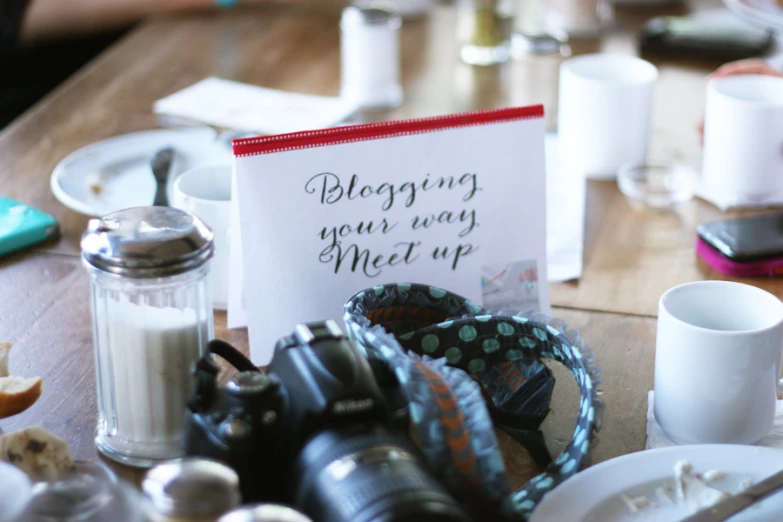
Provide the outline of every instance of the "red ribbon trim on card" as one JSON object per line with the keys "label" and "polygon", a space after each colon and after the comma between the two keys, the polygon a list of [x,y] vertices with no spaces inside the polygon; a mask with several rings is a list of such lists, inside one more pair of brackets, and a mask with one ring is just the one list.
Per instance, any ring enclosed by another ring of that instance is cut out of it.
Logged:
{"label": "red ribbon trim on card", "polygon": [[515,120],[541,118],[545,115],[543,105],[533,105],[524,107],[497,109],[426,118],[365,124],[331,128],[322,130],[306,131],[270,136],[247,138],[233,140],[233,152],[236,157],[256,155],[345,143],[424,133],[455,128],[483,125]]}

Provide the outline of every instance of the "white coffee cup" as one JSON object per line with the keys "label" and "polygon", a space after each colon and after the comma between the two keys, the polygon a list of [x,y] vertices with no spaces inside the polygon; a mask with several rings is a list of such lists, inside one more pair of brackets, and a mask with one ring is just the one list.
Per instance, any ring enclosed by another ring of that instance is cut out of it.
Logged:
{"label": "white coffee cup", "polygon": [[726,281],[700,281],[677,286],[664,293],[659,302],[655,365],[654,402],[655,418],[666,433],[677,443],[729,443],[754,444],[769,433],[773,425],[783,352],[783,303],[775,296],[754,286]]}
{"label": "white coffee cup", "polygon": [[215,309],[227,310],[229,278],[229,239],[232,169],[231,165],[214,165],[197,167],[184,172],[177,177],[173,185],[172,206],[192,213],[200,218],[213,230],[214,236],[215,253],[212,260],[212,271],[213,305]]}
{"label": "white coffee cup", "polygon": [[780,192],[783,188],[783,78],[764,75],[740,75],[715,79],[708,84],[706,99],[703,166],[703,181],[705,188],[712,193],[725,194],[741,203],[752,202]]}
{"label": "white coffee cup", "polygon": [[620,167],[625,164],[645,164],[649,139],[653,93],[658,74],[656,67],[650,63],[636,57],[610,54],[594,54],[575,57],[564,61],[560,67],[558,106],[558,125],[559,145],[565,168],[591,178],[604,179],[614,179]]}

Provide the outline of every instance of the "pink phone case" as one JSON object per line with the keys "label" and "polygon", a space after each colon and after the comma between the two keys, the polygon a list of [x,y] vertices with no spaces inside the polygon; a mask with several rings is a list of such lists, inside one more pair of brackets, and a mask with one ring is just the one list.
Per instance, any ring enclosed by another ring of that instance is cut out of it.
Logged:
{"label": "pink phone case", "polygon": [[741,277],[778,277],[783,276],[783,257],[744,262],[740,262],[729,259],[719,251],[710,245],[700,237],[697,237],[696,251],[701,258],[711,266],[721,273],[732,276]]}

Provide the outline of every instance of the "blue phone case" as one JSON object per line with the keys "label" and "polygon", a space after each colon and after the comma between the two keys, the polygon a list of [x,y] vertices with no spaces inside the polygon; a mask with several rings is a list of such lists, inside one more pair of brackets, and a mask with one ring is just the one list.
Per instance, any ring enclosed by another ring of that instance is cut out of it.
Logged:
{"label": "blue phone case", "polygon": [[57,221],[49,214],[28,206],[9,198],[0,198],[0,256],[32,246],[45,241],[57,235],[59,230]]}

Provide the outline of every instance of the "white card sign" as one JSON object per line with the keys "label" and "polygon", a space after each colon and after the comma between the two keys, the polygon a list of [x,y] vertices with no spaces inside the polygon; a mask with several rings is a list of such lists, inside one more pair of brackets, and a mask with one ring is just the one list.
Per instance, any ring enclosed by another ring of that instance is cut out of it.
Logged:
{"label": "white card sign", "polygon": [[439,286],[494,308],[535,308],[549,312],[549,297],[546,283],[544,123],[541,105],[414,120],[361,125],[234,141],[235,177],[241,245],[243,272],[243,300],[246,307],[252,358],[256,364],[266,364],[271,358],[276,339],[289,334],[297,323],[327,319],[341,321],[344,302],[357,291],[388,282],[415,282]]}

